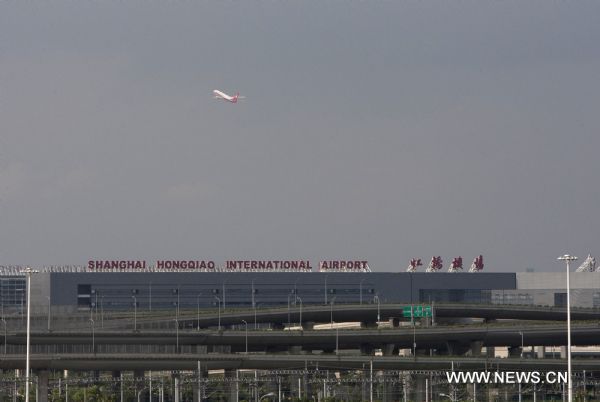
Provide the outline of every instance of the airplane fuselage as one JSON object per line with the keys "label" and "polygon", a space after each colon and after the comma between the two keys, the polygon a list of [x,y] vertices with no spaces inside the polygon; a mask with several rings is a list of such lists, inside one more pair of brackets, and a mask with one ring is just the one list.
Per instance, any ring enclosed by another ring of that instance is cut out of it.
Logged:
{"label": "airplane fuselage", "polygon": [[239,95],[238,93],[234,96],[227,95],[227,94],[221,91],[217,90],[213,90],[214,97],[218,99],[222,99],[232,103],[237,103]]}

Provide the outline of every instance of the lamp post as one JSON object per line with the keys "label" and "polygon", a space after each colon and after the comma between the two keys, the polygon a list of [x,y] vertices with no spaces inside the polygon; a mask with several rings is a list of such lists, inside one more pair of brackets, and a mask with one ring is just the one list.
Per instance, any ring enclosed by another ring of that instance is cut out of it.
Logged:
{"label": "lamp post", "polygon": [[257,310],[259,303],[256,303],[254,306],[254,329],[257,330]]}
{"label": "lamp post", "polygon": [[225,285],[226,283],[226,279],[222,284],[222,288],[223,294],[222,293],[223,300],[222,298],[223,311],[226,307],[226,289]]}
{"label": "lamp post", "polygon": [[217,299],[218,305],[218,329],[220,332],[221,328],[221,316],[220,312],[221,304],[221,299],[217,296],[215,296],[216,301]]}
{"label": "lamp post", "polygon": [[[521,347],[520,356],[521,360],[523,359],[524,339],[523,332],[521,331],[519,331],[519,333],[521,337]],[[519,393],[518,397],[519,402],[522,402],[522,388],[521,381],[519,381],[518,386],[518,393]]]}
{"label": "lamp post", "polygon": [[174,319],[175,323],[176,335],[176,353],[179,353],[179,322],[178,317]]}
{"label": "lamp post", "polygon": [[359,296],[360,304],[362,305],[363,298],[362,297],[362,285],[365,279],[363,279],[360,281],[359,288]]}
{"label": "lamp post", "polygon": [[293,294],[291,291],[289,295],[288,293],[288,328],[292,327],[291,326],[290,309],[290,298]]}
{"label": "lamp post", "polygon": [[248,324],[246,320],[241,320],[245,325],[245,354],[248,354]]}
{"label": "lamp post", "polygon": [[524,341],[524,336],[522,331],[519,331],[519,333],[521,337],[521,351],[520,356],[522,360],[523,357]]}
{"label": "lamp post", "polygon": [[137,300],[136,296],[131,295],[134,301],[133,303],[134,305],[134,332],[138,331],[137,330]]}
{"label": "lamp post", "polygon": [[331,299],[330,306],[330,324],[332,330],[333,328],[333,305],[335,301],[336,297],[335,296]]}
{"label": "lamp post", "polygon": [[95,324],[94,320],[90,318],[89,320],[91,325],[92,337],[92,354],[95,354]]}
{"label": "lamp post", "polygon": [[197,299],[197,331],[200,331],[200,300],[201,294],[198,294]]}
{"label": "lamp post", "polygon": [[47,296],[48,304],[48,316],[47,329],[49,333],[51,330],[51,309],[50,296]]}
{"label": "lamp post", "polygon": [[29,266],[22,272],[26,274],[27,280],[27,330],[26,353],[26,383],[25,398],[25,402],[29,402],[29,394],[30,372],[30,310],[31,298],[30,300],[31,292],[31,274],[40,272],[36,270],[32,270]]}
{"label": "lamp post", "polygon": [[572,402],[572,377],[571,354],[571,330],[570,307],[570,269],[569,265],[570,261],[574,261],[577,260],[577,257],[566,254],[558,258],[558,260],[565,261],[566,265],[566,270],[567,278],[566,282],[567,292],[567,343],[568,371],[568,402]]}
{"label": "lamp post", "polygon": [[298,296],[296,296],[296,300],[300,302],[299,317],[299,324],[302,331],[302,299]]}

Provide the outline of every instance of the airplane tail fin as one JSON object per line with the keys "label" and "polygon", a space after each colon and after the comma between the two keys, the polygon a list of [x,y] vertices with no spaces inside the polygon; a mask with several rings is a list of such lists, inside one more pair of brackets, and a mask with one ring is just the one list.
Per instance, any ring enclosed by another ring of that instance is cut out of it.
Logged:
{"label": "airplane tail fin", "polygon": [[237,103],[239,96],[239,91],[233,98],[232,102],[235,103]]}

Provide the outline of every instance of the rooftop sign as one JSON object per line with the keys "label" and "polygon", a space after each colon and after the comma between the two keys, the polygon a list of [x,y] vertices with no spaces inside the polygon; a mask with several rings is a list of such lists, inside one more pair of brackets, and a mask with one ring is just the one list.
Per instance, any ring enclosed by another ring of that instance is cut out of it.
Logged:
{"label": "rooftop sign", "polygon": [[[87,271],[185,271],[189,270],[198,271],[241,272],[314,272],[313,266],[309,260],[227,260],[224,265],[217,265],[213,260],[160,260],[150,263],[145,260],[88,260]],[[318,271],[323,272],[371,272],[366,260],[328,260],[319,262]]]}

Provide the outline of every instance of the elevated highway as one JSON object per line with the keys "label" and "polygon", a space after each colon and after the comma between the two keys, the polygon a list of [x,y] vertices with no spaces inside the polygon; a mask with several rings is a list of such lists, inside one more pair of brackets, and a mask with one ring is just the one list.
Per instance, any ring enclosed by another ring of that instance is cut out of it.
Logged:
{"label": "elevated highway", "polygon": [[[32,328],[41,330],[49,326],[53,329],[72,329],[88,327],[91,314],[99,327],[101,322],[104,328],[121,329],[134,329],[134,316],[138,329],[162,329],[176,326],[176,320],[181,328],[210,328],[239,326],[245,321],[251,325],[255,323],[280,328],[299,325],[300,321],[306,329],[314,324],[336,322],[360,322],[367,326],[375,327],[377,322],[392,320],[396,325],[401,321],[410,321],[410,317],[403,317],[403,310],[408,304],[367,304],[314,305],[304,306],[298,304],[280,308],[249,308],[220,311],[216,308],[208,310],[197,310],[191,309],[181,310],[178,317],[174,311],[161,310],[157,311],[110,311],[98,308],[92,311],[67,314],[40,315],[32,317]],[[488,321],[501,320],[556,321],[566,321],[566,309],[557,307],[492,305],[476,304],[435,304],[433,308],[434,321],[459,321],[463,319],[483,319]],[[572,308],[572,321],[600,320],[600,309]],[[19,315],[5,316],[9,328],[25,329],[25,320]]]}
{"label": "elevated highway", "polygon": [[[305,331],[239,330],[216,331],[204,330],[176,330],[124,332],[102,331],[91,327],[84,331],[62,332],[32,332],[31,339],[32,351],[45,349],[49,352],[67,350],[76,344],[108,351],[103,345],[115,347],[134,345],[207,346],[205,347],[228,346],[233,353],[247,350],[264,352],[287,351],[292,345],[307,350],[361,349],[367,346],[371,348],[381,348],[391,344],[396,348],[412,348],[414,341],[420,349],[426,348],[445,349],[450,343],[466,345],[476,341],[481,342],[483,346],[550,346],[563,345],[567,343],[566,324],[535,325],[531,323],[519,325],[471,325],[465,326],[407,327],[380,329],[342,329]],[[572,325],[572,344],[581,346],[596,345],[600,344],[600,323],[585,323]],[[24,346],[26,341],[26,332],[19,332],[0,337],[10,351]]]}
{"label": "elevated highway", "polygon": [[[339,305],[305,306],[301,308],[297,305],[286,308],[262,310],[245,309],[231,313],[227,312],[220,314],[220,322],[222,326],[238,325],[244,320],[250,323],[270,323],[284,326],[298,324],[301,318],[303,322],[327,323],[331,321],[340,322],[352,322],[375,323],[379,317],[380,322],[395,319],[410,321],[410,318],[403,317],[403,309],[407,304],[378,304],[346,305]],[[535,306],[525,306],[446,304],[433,306],[434,318],[477,318],[489,320],[508,319],[521,320],[566,321],[566,308]],[[189,314],[180,318],[181,326],[190,328],[197,327],[203,328],[219,326],[219,315],[213,312],[209,315],[201,315],[199,320],[195,314]],[[583,320],[600,320],[600,309],[572,309],[571,316],[572,321]]]}
{"label": "elevated highway", "polygon": [[[59,354],[51,356],[33,354],[30,359],[31,369],[36,370],[101,370],[105,371],[126,370],[196,370],[200,361],[204,369],[263,369],[267,370],[288,369],[302,370],[307,369],[358,369],[368,369],[372,361],[375,370],[460,370],[528,370],[545,371],[550,370],[565,371],[567,363],[565,359],[511,359],[460,357],[422,357],[410,358],[395,356],[388,356],[305,355],[263,354],[253,355],[209,354],[179,354],[161,355],[115,354],[98,355],[90,354]],[[25,368],[25,355],[12,355],[4,357],[0,360],[0,369]],[[600,361],[588,359],[573,359],[573,370],[600,371]]]}

